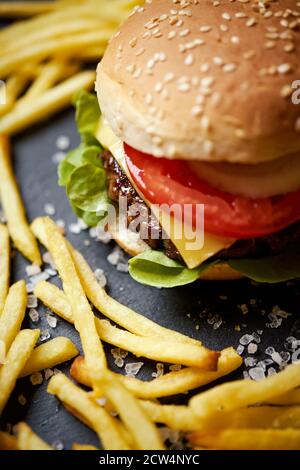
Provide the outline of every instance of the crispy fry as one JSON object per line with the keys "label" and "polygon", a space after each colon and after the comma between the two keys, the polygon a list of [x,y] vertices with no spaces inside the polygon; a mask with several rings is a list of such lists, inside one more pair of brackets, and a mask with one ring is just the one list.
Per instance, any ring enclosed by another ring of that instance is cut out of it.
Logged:
{"label": "crispy fry", "polygon": [[2,431],[0,431],[0,450],[18,450],[17,439],[12,435],[6,432]]}
{"label": "crispy fry", "polygon": [[18,71],[20,64],[28,62],[36,62],[44,60],[51,56],[60,56],[77,59],[76,50],[83,50],[87,47],[99,46],[99,57],[103,54],[105,46],[112,33],[112,29],[104,29],[91,31],[73,36],[72,35],[64,37],[51,39],[41,43],[36,43],[23,49],[17,51],[0,58],[0,76],[5,77],[14,72]]}
{"label": "crispy fry", "polygon": [[228,411],[229,412],[241,408],[266,401],[283,394],[300,385],[300,363],[287,366],[286,369],[272,376],[258,382],[250,380],[241,380],[217,386],[207,391],[194,396],[190,401],[190,405],[196,414],[203,419],[207,417],[221,413],[216,410]]}
{"label": "crispy fry", "polygon": [[94,82],[95,76],[94,72],[90,71],[81,72],[67,79],[46,92],[37,99],[29,103],[25,101],[16,106],[12,111],[0,119],[0,133],[14,134],[52,115],[56,112],[63,109],[69,105],[75,92],[84,88],[89,89]]}
{"label": "crispy fry", "polygon": [[[202,371],[198,369],[189,367],[175,372],[170,372],[160,377],[150,381],[142,381],[132,377],[123,376],[118,374],[119,378],[126,387],[137,397],[147,399],[151,399],[183,393],[207,384],[230,373],[240,367],[242,363],[242,359],[233,348],[228,348],[222,351],[218,364],[218,370],[215,372]],[[73,363],[71,369],[71,375],[77,381],[87,386],[91,386],[91,382],[88,371],[83,357],[77,357]]]}
{"label": "crispy fry", "polygon": [[63,337],[57,337],[45,343],[40,345],[34,349],[31,355],[21,373],[20,376],[21,377],[27,376],[39,371],[46,369],[52,368],[73,358],[78,355],[78,351],[76,347],[69,338]]}
{"label": "crispy fry", "polygon": [[20,100],[18,106],[20,103],[24,104],[25,100],[31,100],[38,97],[52,86],[56,84],[60,80],[64,79],[69,76],[77,72],[79,68],[79,64],[67,64],[63,62],[53,61],[43,66],[41,71],[39,75],[33,83],[22,99]]}
{"label": "crispy fry", "polygon": [[105,450],[128,450],[127,444],[125,443],[116,426],[114,420],[106,410],[97,404],[90,398],[88,394],[72,383],[67,377],[62,374],[58,374],[50,379],[48,386],[48,392],[54,395],[66,405],[68,405],[73,413],[75,410],[75,416],[81,419],[93,429],[97,434]]}
{"label": "crispy fry", "polygon": [[16,381],[31,354],[40,333],[40,330],[21,330],[16,337],[9,350],[7,355],[5,364],[1,366],[0,371],[0,414],[1,414],[8,400],[11,393],[15,386]]}
{"label": "crispy fry", "polygon": [[202,447],[215,449],[232,450],[300,450],[300,430],[289,429],[281,430],[267,429],[263,430],[259,429],[239,429],[237,430],[229,429],[217,432],[197,432],[189,435],[188,437],[191,442]]}
{"label": "crispy fry", "polygon": [[[211,370],[217,366],[217,361],[219,354],[205,349],[203,346],[197,346],[193,344],[182,343],[156,337],[148,337],[144,338],[114,327],[106,320],[101,320],[95,318],[96,327],[100,338],[104,341],[131,352],[137,356],[143,356],[154,360],[175,363],[202,368]],[[65,295],[59,288],[46,282],[41,282],[36,287],[34,293],[44,304],[57,314],[69,322],[74,323],[70,305]]]}
{"label": "crispy fry", "polygon": [[188,406],[180,405],[163,405],[152,401],[148,401],[140,400],[140,404],[149,417],[153,422],[158,423],[164,424],[170,428],[175,430],[182,431],[191,431],[201,429],[201,423],[199,419]]}
{"label": "crispy fry", "polygon": [[9,291],[4,308],[3,312],[0,318],[0,340],[4,343],[6,352],[8,352],[11,345],[19,332],[25,315],[27,299],[27,295],[25,283],[23,280],[16,283],[10,287]]}
{"label": "crispy fry", "polygon": [[[200,342],[182,334],[164,327],[137,313],[131,309],[121,304],[107,294],[104,289],[100,287],[94,274],[82,255],[72,247],[72,245],[68,242],[69,247],[78,273],[82,284],[85,290],[87,296],[93,305],[108,318],[129,331],[141,336],[154,336],[166,338],[176,341],[191,343],[200,346]],[[31,227],[35,235],[43,245],[47,248],[47,239],[43,224],[43,217],[39,217],[34,220]]]}
{"label": "crispy fry", "polygon": [[79,451],[92,451],[99,450],[98,448],[92,445],[85,444],[73,443],[72,448],[72,450]]}
{"label": "crispy fry", "polygon": [[26,220],[25,211],[23,204],[12,169],[10,159],[10,155],[9,142],[7,137],[3,135],[0,135],[0,196],[7,221],[9,232],[12,239],[17,248],[24,256],[37,265],[41,265],[41,259],[37,243]]}
{"label": "crispy fry", "polygon": [[43,451],[50,450],[54,450],[54,449],[33,432],[31,428],[26,424],[26,423],[22,422],[17,425],[17,442],[19,450],[39,450]]}
{"label": "crispy fry", "polygon": [[300,405],[300,388],[289,391],[285,394],[275,397],[270,400],[269,399],[266,403],[270,405]]}
{"label": "crispy fry", "polygon": [[95,326],[94,315],[83,290],[65,240],[55,223],[50,218],[45,218],[44,221],[50,251],[63,283],[63,287],[72,309],[76,328],[79,332],[83,349],[84,350],[94,389],[99,388],[98,384],[102,377],[103,371],[106,367],[106,358]]}
{"label": "crispy fry", "polygon": [[[0,224],[0,317],[3,310],[8,292],[9,285],[10,271],[10,251],[9,234],[7,229],[5,225]],[[1,336],[1,330],[0,333]]]}
{"label": "crispy fry", "polygon": [[103,379],[102,383],[105,394],[113,406],[127,428],[131,433],[136,445],[136,449],[147,450],[163,450],[164,447],[156,427],[149,419],[144,411],[138,401],[116,377],[113,373],[107,372],[103,375]]}
{"label": "crispy fry", "polygon": [[13,108],[18,97],[25,88],[29,78],[27,74],[17,74],[12,76],[7,80],[6,87],[6,103],[0,106],[0,117],[9,112]]}
{"label": "crispy fry", "polygon": [[11,1],[7,2],[5,1],[0,3],[0,17],[9,18],[21,17],[25,17],[39,14],[47,12],[52,11],[56,8],[55,6],[55,2],[44,1],[34,2],[21,1],[12,3]]}

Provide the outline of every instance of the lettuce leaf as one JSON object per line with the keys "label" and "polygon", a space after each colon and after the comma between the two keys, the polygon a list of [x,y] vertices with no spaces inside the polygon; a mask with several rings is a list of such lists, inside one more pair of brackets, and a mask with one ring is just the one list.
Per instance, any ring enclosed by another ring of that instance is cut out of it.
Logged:
{"label": "lettuce leaf", "polygon": [[69,199],[72,207],[77,216],[83,219],[87,225],[94,226],[98,224],[107,214],[107,204],[110,202],[107,194],[107,187],[106,176],[100,156],[103,150],[103,148],[94,135],[96,131],[101,114],[96,96],[83,90],[78,93],[73,101],[76,108],[76,122],[81,138],[81,143],[77,148],[69,152],[63,162],[59,165],[58,174],[59,185],[65,187]]}
{"label": "lettuce leaf", "polygon": [[129,272],[132,278],[141,283],[156,287],[172,288],[172,287],[185,285],[193,282],[198,279],[199,274],[209,267],[205,264],[202,264],[199,268],[191,270],[187,268],[180,263],[167,257],[163,252],[150,249],[134,257],[129,260]]}

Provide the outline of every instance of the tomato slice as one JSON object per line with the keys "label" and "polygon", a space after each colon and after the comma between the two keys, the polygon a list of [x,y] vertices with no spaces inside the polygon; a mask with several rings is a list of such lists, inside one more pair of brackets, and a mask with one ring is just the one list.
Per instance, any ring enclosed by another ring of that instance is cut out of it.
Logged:
{"label": "tomato slice", "polygon": [[[194,208],[198,204],[204,204],[205,231],[212,234],[239,239],[243,239],[260,237],[277,232],[300,220],[300,190],[296,192],[264,199],[253,199],[232,195],[214,188],[197,176],[191,169],[186,161],[157,158],[139,151],[124,143],[127,165],[132,178],[139,190],[150,203],[171,205],[177,202],[182,208],[186,204],[191,204]],[[195,211],[192,211],[192,222],[195,227]]]}

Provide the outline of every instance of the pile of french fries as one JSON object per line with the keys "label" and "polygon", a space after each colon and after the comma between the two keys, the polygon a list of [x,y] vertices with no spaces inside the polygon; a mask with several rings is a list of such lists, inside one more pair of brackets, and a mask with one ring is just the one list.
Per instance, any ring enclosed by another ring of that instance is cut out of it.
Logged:
{"label": "pile of french fries", "polygon": [[5,104],[0,104],[0,133],[11,135],[24,130],[70,105],[73,96],[78,90],[91,88],[95,80],[95,73],[87,67],[90,62],[98,62],[102,57],[109,40],[135,5],[142,3],[135,0],[58,0],[51,2],[10,2],[0,1],[0,17],[26,18],[0,31],[0,80],[5,83],[6,95]]}

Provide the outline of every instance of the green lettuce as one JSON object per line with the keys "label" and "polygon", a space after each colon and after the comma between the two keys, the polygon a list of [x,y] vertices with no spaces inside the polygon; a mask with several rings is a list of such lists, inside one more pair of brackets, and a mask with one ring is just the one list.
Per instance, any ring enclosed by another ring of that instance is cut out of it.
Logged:
{"label": "green lettuce", "polygon": [[[103,148],[95,136],[101,114],[96,95],[81,90],[76,96],[74,102],[76,109],[76,121],[81,139],[80,145],[68,153],[65,159],[59,166],[58,174],[59,180],[59,186],[64,186],[74,212],[90,226],[96,226],[106,215],[109,202],[106,177],[102,162],[101,155]],[[220,260],[208,260],[199,267],[192,270],[178,262],[170,259],[162,252],[149,249],[129,261],[129,273],[136,281],[153,286],[169,288],[192,283],[207,269],[213,265],[225,262]],[[286,252],[279,255],[256,259],[229,259],[224,261],[237,271],[257,282],[276,283],[290,280],[300,276],[300,246],[291,246]]]}
{"label": "green lettuce", "polygon": [[64,186],[72,207],[77,216],[83,219],[88,225],[95,226],[106,216],[109,199],[107,193],[107,184],[105,171],[103,167],[102,159],[98,157],[103,152],[103,148],[99,142],[94,136],[96,131],[101,114],[96,96],[83,90],[78,93],[75,97],[74,102],[76,109],[76,121],[81,139],[80,145],[75,149],[69,152],[66,157],[59,166],[58,173],[59,186]]}

